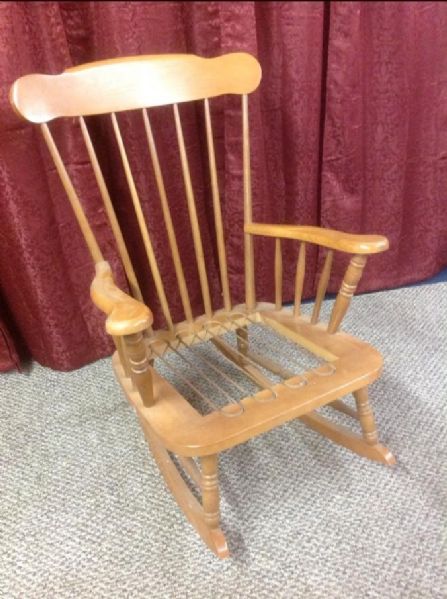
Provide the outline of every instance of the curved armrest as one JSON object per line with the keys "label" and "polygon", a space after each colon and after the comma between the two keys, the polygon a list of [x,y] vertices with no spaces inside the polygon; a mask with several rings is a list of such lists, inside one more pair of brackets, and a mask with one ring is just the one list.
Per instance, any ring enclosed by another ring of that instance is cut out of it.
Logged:
{"label": "curved armrest", "polygon": [[95,264],[96,275],[91,285],[90,291],[92,300],[98,308],[108,315],[106,322],[106,331],[111,335],[130,335],[144,330],[150,327],[153,321],[153,317],[151,312],[147,306],[131,297],[122,291],[115,285],[110,265],[106,261],[102,261]]}
{"label": "curved armrest", "polygon": [[355,254],[372,254],[379,253],[388,249],[389,243],[386,237],[378,235],[355,235],[318,227],[304,226],[284,225],[251,223],[245,225],[244,230],[248,234],[280,238],[300,240],[306,242],[314,243],[318,245],[345,252]]}

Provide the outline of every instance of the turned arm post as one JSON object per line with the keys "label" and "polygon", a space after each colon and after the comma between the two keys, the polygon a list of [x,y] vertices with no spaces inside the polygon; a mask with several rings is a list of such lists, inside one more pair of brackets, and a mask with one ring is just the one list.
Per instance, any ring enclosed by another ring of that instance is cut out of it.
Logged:
{"label": "turned arm post", "polygon": [[360,279],[367,260],[367,255],[356,255],[352,257],[347,269],[333,308],[328,326],[328,333],[336,333],[348,309]]}
{"label": "turned arm post", "polygon": [[137,333],[123,336],[123,345],[125,352],[125,356],[129,370],[130,377],[134,386],[141,396],[144,406],[148,407],[154,404],[152,374],[150,368],[150,364],[147,355],[147,349],[142,331]]}

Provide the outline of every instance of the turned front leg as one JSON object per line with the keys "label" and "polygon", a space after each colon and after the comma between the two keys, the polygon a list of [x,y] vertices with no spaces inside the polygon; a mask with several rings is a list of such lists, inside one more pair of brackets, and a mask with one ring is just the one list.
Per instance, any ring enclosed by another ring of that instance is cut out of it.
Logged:
{"label": "turned front leg", "polygon": [[374,415],[369,403],[368,394],[368,387],[361,388],[353,393],[356,403],[358,416],[365,441],[370,445],[374,445],[378,443],[378,437]]}
{"label": "turned front leg", "polygon": [[202,505],[204,513],[204,518],[207,525],[212,529],[218,528],[220,521],[220,514],[219,505],[220,501],[218,479],[218,456],[216,454],[200,458],[202,470]]}
{"label": "turned front leg", "polygon": [[128,366],[130,370],[130,376],[133,384],[140,394],[144,405],[147,407],[154,403],[152,376],[150,369],[150,365],[147,356],[147,350],[143,335],[141,332],[131,335],[127,335],[123,337]]}

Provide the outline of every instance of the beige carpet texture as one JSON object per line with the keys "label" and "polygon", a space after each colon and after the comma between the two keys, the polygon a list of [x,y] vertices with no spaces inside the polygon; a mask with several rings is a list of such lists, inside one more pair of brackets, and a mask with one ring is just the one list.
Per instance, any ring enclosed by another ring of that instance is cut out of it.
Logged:
{"label": "beige carpet texture", "polygon": [[[109,358],[65,374],[33,364],[28,372],[0,374],[0,599],[140,599],[274,599],[445,599],[447,595],[447,288],[446,282],[357,296],[342,329],[374,345],[385,357],[384,375],[371,386],[370,394],[381,441],[396,455],[397,465],[391,468],[368,461],[334,444],[295,421],[224,453],[220,462],[222,528],[227,537],[232,558],[221,562],[208,550],[170,496],[146,444],[135,415],[113,377]],[[277,359],[292,368],[296,357],[273,342]],[[353,426],[345,416],[331,411],[332,418]],[[326,315],[331,301],[324,305]]]}

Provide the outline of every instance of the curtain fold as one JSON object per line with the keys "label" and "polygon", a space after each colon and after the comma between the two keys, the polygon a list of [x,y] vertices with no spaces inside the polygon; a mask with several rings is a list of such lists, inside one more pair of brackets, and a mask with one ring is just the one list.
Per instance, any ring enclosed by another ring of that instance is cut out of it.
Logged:
{"label": "curtain fold", "polygon": [[[429,277],[447,264],[447,212],[444,207],[447,184],[447,9],[443,2],[44,2],[5,2],[0,5],[1,76],[0,117],[0,295],[4,309],[0,314],[0,369],[16,368],[22,348],[41,364],[67,371],[109,354],[113,348],[103,329],[104,319],[88,297],[94,267],[38,129],[16,117],[8,103],[8,90],[15,78],[33,72],[57,73],[68,67],[90,61],[127,55],[187,52],[211,57],[233,51],[247,51],[258,57],[264,71],[260,89],[250,96],[254,220],[258,221],[318,225],[354,232],[376,232],[390,237],[391,250],[372,259],[366,269],[361,290],[388,288]],[[229,96],[211,101],[231,292],[235,301],[243,301],[243,213],[239,99]],[[118,114],[118,118],[174,318],[181,319],[183,314],[167,244],[161,211],[140,114]],[[119,157],[110,122],[102,117],[88,120],[112,199],[147,300],[156,315],[158,325],[163,323]],[[73,120],[50,125],[106,259],[110,261],[118,284],[126,288],[125,279],[77,123]],[[165,107],[150,111],[160,154],[167,155],[166,186],[194,313],[199,314],[203,308],[188,219],[172,116]],[[221,302],[202,108],[180,105],[202,232],[213,304]],[[273,298],[273,240],[255,240],[257,295],[269,301]],[[291,301],[298,245],[284,242],[284,301]],[[309,255],[305,296],[312,296],[324,256],[313,249]],[[335,291],[343,271],[344,260],[336,262],[330,289]]]}

